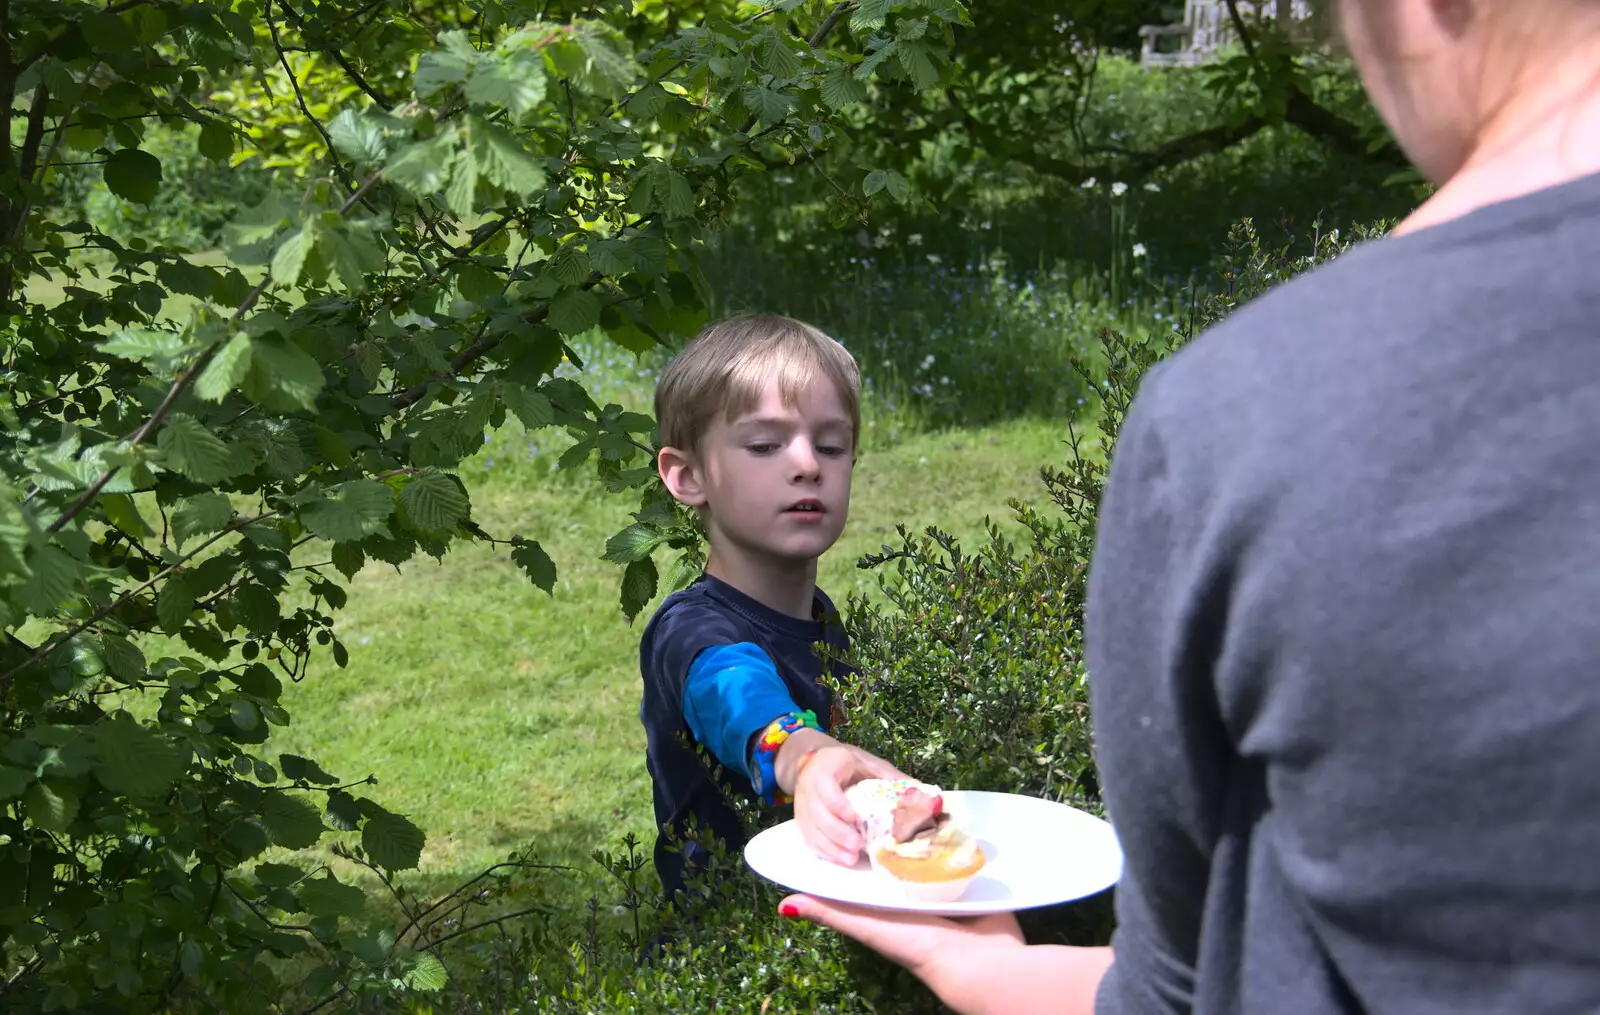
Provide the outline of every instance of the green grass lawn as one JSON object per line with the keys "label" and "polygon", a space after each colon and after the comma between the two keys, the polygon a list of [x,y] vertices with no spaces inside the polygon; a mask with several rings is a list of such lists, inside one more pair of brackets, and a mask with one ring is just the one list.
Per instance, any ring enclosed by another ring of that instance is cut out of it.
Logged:
{"label": "green grass lawn", "polygon": [[[573,862],[633,831],[648,841],[653,825],[638,708],[637,648],[645,617],[630,628],[615,603],[620,569],[598,558],[605,538],[624,523],[628,503],[585,482],[537,475],[547,467],[534,461],[496,471],[468,465],[476,519],[498,537],[517,533],[540,539],[557,562],[560,576],[553,598],[536,589],[498,547],[460,546],[440,564],[422,557],[402,569],[370,564],[357,578],[338,626],[351,654],[347,670],[323,662],[284,696],[295,723],[274,735],[272,749],[308,754],[345,779],[377,775],[376,798],[412,816],[429,834],[422,880],[450,881],[529,845],[546,861]],[[864,455],[857,469],[851,518],[841,543],[821,561],[821,584],[841,603],[849,592],[875,590],[875,578],[854,565],[861,554],[895,540],[894,527],[936,524],[959,535],[977,536],[986,517],[1008,518],[1007,496],[1043,500],[1035,469],[1063,458],[1060,423],[1016,422],[989,429],[924,435]]]}

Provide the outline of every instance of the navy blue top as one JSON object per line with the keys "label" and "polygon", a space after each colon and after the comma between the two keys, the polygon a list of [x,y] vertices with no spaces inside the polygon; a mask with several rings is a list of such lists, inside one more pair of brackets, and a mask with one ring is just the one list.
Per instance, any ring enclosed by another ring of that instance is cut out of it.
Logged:
{"label": "navy blue top", "polygon": [[824,663],[819,642],[841,657],[849,644],[833,604],[819,588],[816,592],[812,620],[802,620],[773,610],[726,583],[708,575],[665,600],[646,627],[639,650],[643,687],[640,716],[647,733],[647,767],[651,777],[658,836],[654,854],[658,873],[669,896],[683,887],[687,864],[704,865],[709,853],[699,841],[680,842],[692,817],[703,838],[709,835],[725,843],[731,854],[745,843],[742,824],[718,783],[752,799],[756,798],[745,771],[728,767],[707,752],[703,761],[683,711],[684,691],[691,664],[705,649],[747,643],[757,645],[773,662],[790,696],[801,709],[813,711],[826,732],[834,726],[834,694],[820,681],[825,668],[833,679],[850,671],[838,657]]}

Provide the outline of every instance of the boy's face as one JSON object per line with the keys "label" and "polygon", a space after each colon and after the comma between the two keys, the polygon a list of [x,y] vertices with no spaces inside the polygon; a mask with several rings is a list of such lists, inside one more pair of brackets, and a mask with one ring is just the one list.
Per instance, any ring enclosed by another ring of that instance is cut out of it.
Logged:
{"label": "boy's face", "polygon": [[732,419],[719,415],[705,433],[695,454],[665,448],[660,461],[662,475],[672,493],[682,502],[702,509],[713,552],[782,560],[816,559],[838,539],[847,519],[854,453],[851,422],[834,384],[822,378],[807,387],[793,405],[784,405],[776,378],[767,385],[753,411]]}

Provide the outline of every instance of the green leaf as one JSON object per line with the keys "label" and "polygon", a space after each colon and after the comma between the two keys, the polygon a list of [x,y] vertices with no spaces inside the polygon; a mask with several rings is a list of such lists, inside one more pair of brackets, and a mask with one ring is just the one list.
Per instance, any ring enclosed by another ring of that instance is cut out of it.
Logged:
{"label": "green leaf", "polygon": [[186,580],[181,575],[173,574],[164,579],[157,600],[157,617],[162,630],[169,634],[175,633],[187,623],[194,606],[195,596]]}
{"label": "green leaf", "polygon": [[472,72],[473,60],[458,53],[441,50],[436,50],[420,56],[413,78],[413,84],[417,97],[425,100],[442,89],[460,84]]}
{"label": "green leaf", "polygon": [[290,887],[303,880],[307,872],[296,865],[270,862],[262,862],[255,867],[254,873],[258,881],[265,885],[273,887]]}
{"label": "green leaf", "polygon": [[344,831],[352,831],[356,829],[361,818],[360,808],[354,797],[344,790],[333,790],[328,793],[324,815],[328,824],[334,828]]}
{"label": "green leaf", "polygon": [[317,232],[312,223],[308,223],[282,241],[271,262],[271,275],[277,283],[293,286],[299,282],[307,260],[312,252],[316,242]]}
{"label": "green leaf", "polygon": [[884,26],[896,0],[863,0],[851,19],[851,30],[857,32],[870,31]]}
{"label": "green leaf", "polygon": [[251,340],[247,334],[239,332],[221,346],[196,381],[194,390],[197,396],[206,401],[218,402],[246,379],[251,365]]}
{"label": "green leaf", "polygon": [[282,792],[269,792],[262,806],[261,814],[263,822],[274,843],[287,849],[297,850],[310,847],[318,841],[325,830],[319,809],[301,797]]}
{"label": "green leaf", "polygon": [[380,127],[370,120],[347,108],[328,124],[329,137],[337,150],[359,165],[366,166],[381,163],[388,154],[386,140]]}
{"label": "green leaf", "polygon": [[887,188],[891,196],[900,203],[905,203],[910,199],[912,192],[910,183],[900,172],[890,170],[887,180]]}
{"label": "green leaf", "polygon": [[467,262],[458,267],[456,275],[456,287],[462,298],[475,303],[481,303],[494,296],[501,295],[505,289],[505,280],[497,273],[483,266],[473,262]]}
{"label": "green leaf", "polygon": [[235,137],[233,131],[224,123],[214,120],[208,120],[202,125],[198,142],[198,151],[207,159],[218,162],[226,162],[232,157],[235,147]]}
{"label": "green leaf", "polygon": [[647,556],[631,562],[625,570],[621,587],[620,604],[625,617],[630,624],[637,615],[654,597],[657,589],[658,579],[657,570],[652,559]]}
{"label": "green leaf", "polygon": [[939,81],[939,73],[931,59],[926,44],[903,40],[896,43],[898,61],[918,92],[922,91],[937,85]]}
{"label": "green leaf", "polygon": [[332,547],[331,557],[334,567],[348,579],[353,579],[365,564],[365,556],[360,546],[353,542],[339,542]]}
{"label": "green leaf", "polygon": [[511,560],[526,572],[534,584],[548,594],[553,594],[553,589],[557,576],[555,564],[539,543],[531,540],[522,540],[511,553]]}
{"label": "green leaf", "polygon": [[140,514],[132,497],[126,494],[102,495],[99,505],[109,523],[126,533],[135,536],[150,536],[155,534]]}
{"label": "green leaf", "polygon": [[557,295],[551,302],[547,320],[549,324],[564,335],[575,335],[583,333],[598,325],[602,308],[600,299],[590,291],[579,289],[568,289]]}
{"label": "green leaf", "polygon": [[156,198],[162,179],[162,166],[160,160],[152,154],[136,148],[123,148],[113,153],[102,166],[103,180],[110,191],[118,197],[140,204],[150,204]]}
{"label": "green leaf", "polygon": [[492,183],[517,196],[526,197],[542,189],[545,181],[545,171],[529,152],[503,127],[486,121],[475,119],[470,122],[471,152],[474,161],[481,174]]}
{"label": "green leaf", "polygon": [[836,110],[865,101],[868,93],[865,84],[856,78],[845,67],[835,67],[820,83],[820,95],[826,105]]}
{"label": "green leaf", "polygon": [[23,794],[33,780],[33,774],[29,771],[12,766],[0,765],[0,801],[13,799]]}
{"label": "green leaf", "polygon": [[506,108],[517,121],[545,99],[546,83],[542,61],[531,54],[520,53],[510,59],[480,62],[467,85],[466,96],[469,103],[476,105],[497,105]]}
{"label": "green leaf", "polygon": [[882,169],[877,169],[868,173],[863,182],[862,186],[864,195],[870,197],[884,189],[888,181],[888,173]]}
{"label": "green leaf", "polygon": [[549,262],[549,273],[564,285],[575,286],[587,281],[592,270],[589,256],[577,241],[569,241],[558,249]]}
{"label": "green leaf", "polygon": [[315,916],[334,917],[344,916],[353,918],[361,916],[365,909],[366,895],[359,887],[341,884],[330,875],[305,881],[295,889],[296,896],[308,912]]}
{"label": "green leaf", "polygon": [[202,347],[182,333],[154,328],[130,327],[120,329],[100,345],[101,350],[107,354],[132,361],[156,364],[169,370],[173,364]]}
{"label": "green leaf", "polygon": [[248,582],[241,585],[233,594],[232,600],[239,618],[248,632],[254,635],[268,635],[276,631],[281,615],[281,608],[277,596],[268,588],[258,583]]}
{"label": "green leaf", "polygon": [[501,390],[501,398],[506,407],[516,415],[526,430],[530,432],[552,424],[554,420],[554,411],[549,399],[544,393],[513,384],[505,384]]}
{"label": "green leaf", "polygon": [[332,785],[338,782],[337,778],[324,771],[315,761],[297,755],[282,753],[279,757],[279,765],[285,777],[293,781],[305,781],[318,785]]}
{"label": "green leaf", "polygon": [[470,144],[456,155],[449,180],[444,195],[447,207],[458,216],[465,217],[474,214],[477,183],[480,172],[475,151],[476,144]]}
{"label": "green leaf", "polygon": [[855,74],[858,80],[865,81],[869,79],[882,64],[894,56],[900,44],[898,41],[892,41],[871,52],[867,56],[856,69]]}
{"label": "green leaf", "polygon": [[132,642],[125,638],[108,633],[101,636],[107,667],[113,676],[128,681],[143,679],[147,674],[147,663],[141,650]]}
{"label": "green leaf", "polygon": [[431,139],[414,143],[405,148],[384,170],[385,179],[418,197],[426,197],[440,192],[450,180],[459,151],[459,134],[445,131]]}
{"label": "green leaf", "polygon": [[299,410],[315,411],[317,399],[324,387],[324,375],[320,364],[296,344],[275,336],[254,340],[251,347],[250,366],[242,389],[247,398],[273,411],[288,412]]}
{"label": "green leaf", "polygon": [[652,526],[641,523],[634,523],[608,539],[603,558],[624,565],[649,557],[654,549],[667,540],[668,535]]}
{"label": "green leaf", "polygon": [[675,171],[669,171],[665,177],[665,190],[661,202],[661,207],[669,217],[678,219],[692,217],[696,207],[693,191],[687,178]]}
{"label": "green leaf", "polygon": [[634,268],[634,259],[631,251],[626,243],[613,239],[606,239],[592,244],[589,250],[589,258],[593,267],[608,276],[621,276]]}
{"label": "green leaf", "polygon": [[93,728],[93,738],[99,756],[93,772],[101,784],[114,792],[138,799],[155,799],[165,794],[187,769],[190,752],[124,713]]}
{"label": "green leaf", "polygon": [[366,228],[358,228],[343,220],[330,224],[325,224],[319,229],[318,250],[331,270],[350,293],[360,292],[366,289],[368,274],[381,274],[386,266],[383,249]]}
{"label": "green leaf", "polygon": [[430,952],[413,952],[398,956],[394,962],[402,983],[409,989],[430,992],[441,990],[447,985],[449,979],[447,971],[441,961]]}
{"label": "green leaf", "polygon": [[24,797],[25,814],[29,820],[43,830],[59,834],[65,833],[78,812],[80,801],[78,793],[70,784],[53,780],[44,780],[33,783]]}
{"label": "green leaf", "polygon": [[74,559],[55,545],[42,545],[32,550],[27,560],[32,573],[16,594],[18,602],[37,616],[50,616],[73,595],[77,584],[78,566]]}
{"label": "green leaf", "polygon": [[763,30],[761,46],[761,61],[766,70],[776,78],[794,78],[800,73],[802,62],[801,55],[786,43],[783,36],[774,28],[769,27]]}
{"label": "green leaf", "polygon": [[394,508],[394,495],[389,487],[369,479],[357,479],[343,484],[336,495],[307,505],[300,510],[300,517],[307,529],[320,538],[336,541],[356,541],[366,536],[385,531],[386,523]]}
{"label": "green leaf", "polygon": [[612,46],[610,42],[592,25],[586,25],[585,30],[578,33],[577,40],[587,61],[586,73],[583,83],[589,90],[609,98],[616,98],[625,94],[635,77],[635,66]]}
{"label": "green leaf", "polygon": [[694,554],[685,552],[678,557],[667,575],[662,592],[667,596],[688,587],[704,569]]}
{"label": "green leaf", "polygon": [[425,842],[425,836],[421,829],[403,816],[385,811],[381,811],[368,818],[362,829],[362,845],[369,859],[378,866],[391,871],[409,870],[417,867]]}
{"label": "green leaf", "polygon": [[447,475],[431,471],[426,471],[416,477],[401,490],[399,497],[400,505],[406,516],[417,528],[427,532],[446,532],[454,529],[459,522],[466,517],[469,509],[468,499],[456,482]]}
{"label": "green leaf", "polygon": [[181,502],[172,517],[173,534],[179,545],[193,536],[219,531],[225,527],[233,515],[232,505],[227,496],[220,493],[205,493],[190,497]]}
{"label": "green leaf", "polygon": [[192,417],[185,414],[175,414],[158,436],[157,443],[165,465],[200,483],[213,484],[235,475],[238,470],[235,457],[227,445]]}
{"label": "green leaf", "polygon": [[793,98],[767,86],[749,85],[743,91],[742,96],[745,106],[757,119],[759,124],[766,125],[781,121],[788,115],[793,103]]}

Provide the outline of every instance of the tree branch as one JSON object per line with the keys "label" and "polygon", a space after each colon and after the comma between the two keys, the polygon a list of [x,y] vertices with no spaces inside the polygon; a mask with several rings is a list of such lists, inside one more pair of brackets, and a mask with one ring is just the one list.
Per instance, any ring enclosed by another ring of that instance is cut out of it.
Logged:
{"label": "tree branch", "polygon": [[[330,57],[342,68],[354,84],[386,112],[393,107],[393,103],[367,82],[363,76],[337,47],[314,45],[313,50]],[[302,38],[310,42],[311,38],[304,21],[286,0],[280,0],[279,6],[294,23]],[[357,12],[351,19],[359,18],[363,12]]]}
{"label": "tree branch", "polygon": [[31,657],[0,676],[0,690],[4,689],[16,674],[47,657],[68,643],[79,634],[93,626],[137,595],[150,588],[156,583],[221,539],[277,514],[270,511],[256,516],[235,521],[198,545],[137,587],[123,594],[71,629],[62,637],[43,646]]}
{"label": "tree branch", "polygon": [[861,6],[857,0],[846,0],[843,2],[837,3],[821,23],[808,42],[810,47],[814,50],[818,48],[845,15],[849,14]]}
{"label": "tree branch", "polygon": [[[340,158],[329,133],[319,120],[310,111],[306,103],[297,78],[289,64],[278,34],[276,22],[270,17],[271,5],[269,1],[266,20],[271,40],[280,62],[289,80],[298,106],[305,118],[312,124],[323,140],[335,173],[350,187],[354,188],[354,180]],[[287,10],[287,4],[280,0],[279,6]]]}

